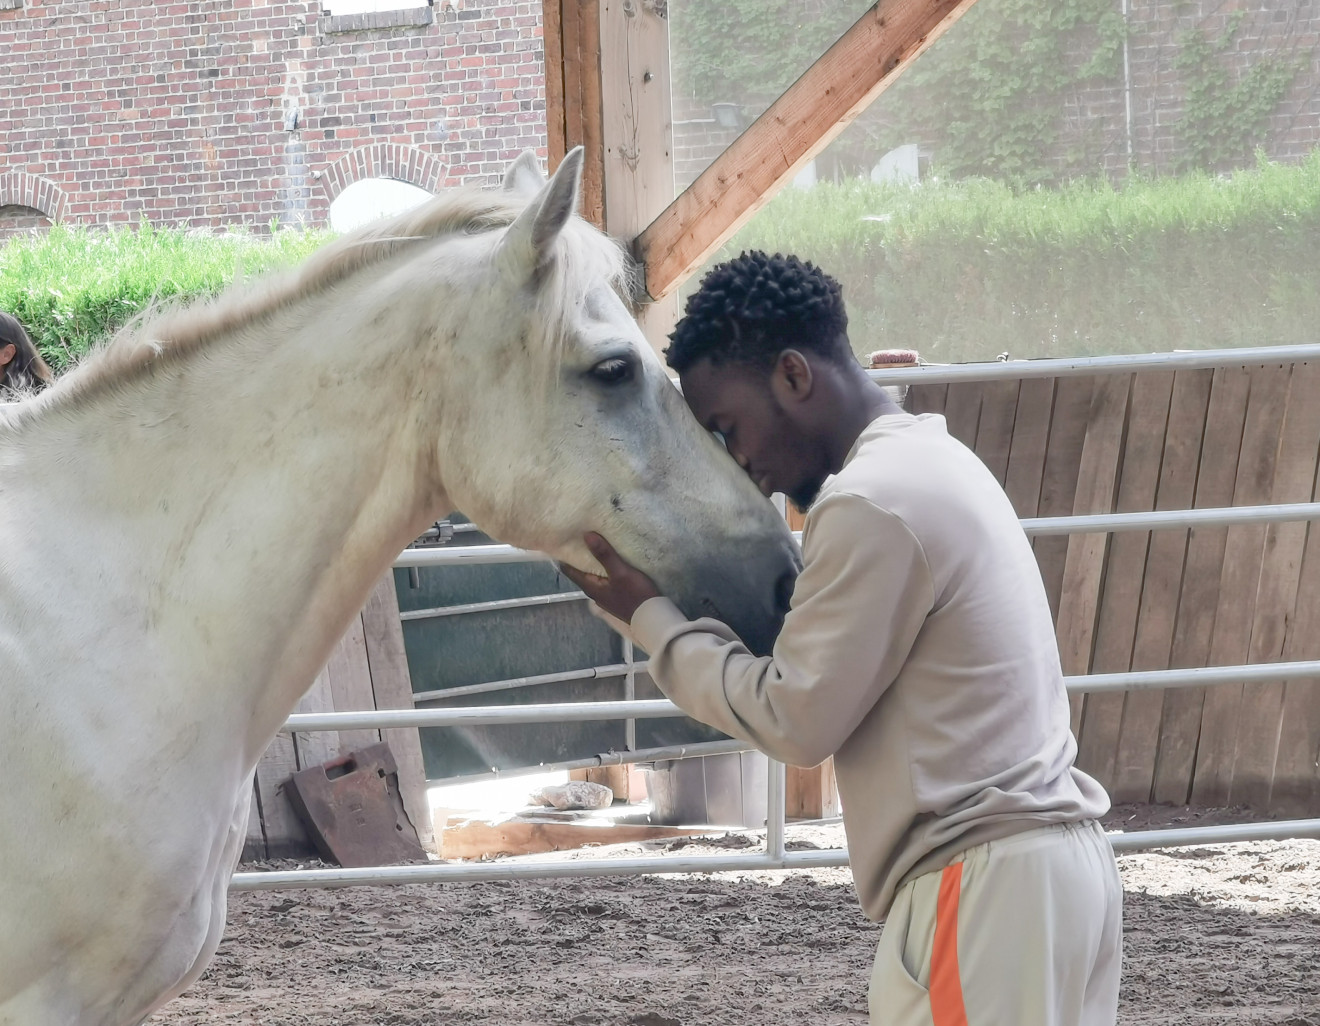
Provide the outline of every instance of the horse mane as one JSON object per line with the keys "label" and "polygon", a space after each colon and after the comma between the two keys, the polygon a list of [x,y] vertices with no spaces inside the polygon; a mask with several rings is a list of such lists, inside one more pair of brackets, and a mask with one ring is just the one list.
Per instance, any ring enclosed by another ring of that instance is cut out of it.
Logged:
{"label": "horse mane", "polygon": [[[147,307],[49,390],[84,400],[182,360],[205,346],[337,285],[359,271],[438,237],[455,234],[480,234],[508,227],[526,205],[525,199],[501,190],[455,189],[442,194],[412,210],[363,226],[326,245],[293,269],[273,273],[257,283],[238,283],[207,299],[166,300]],[[604,281],[627,296],[633,273],[622,248],[586,222],[574,219],[557,238],[558,255],[538,283],[537,336],[527,341],[552,366],[558,366],[560,354],[552,340],[562,336],[560,326],[590,288]]]}

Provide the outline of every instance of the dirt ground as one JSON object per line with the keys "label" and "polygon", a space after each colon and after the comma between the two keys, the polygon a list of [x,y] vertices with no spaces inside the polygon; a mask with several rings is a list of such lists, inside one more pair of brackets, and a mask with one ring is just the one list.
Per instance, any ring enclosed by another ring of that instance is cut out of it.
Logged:
{"label": "dirt ground", "polygon": [[[230,896],[228,933],[210,969],[192,989],[149,1020],[149,1025],[223,1023],[269,1026],[382,1026],[472,1024],[511,1026],[842,1026],[866,1023],[865,988],[878,931],[857,909],[846,869],[780,873],[243,893]],[[1120,857],[1125,889],[1125,968],[1120,1023],[1166,1026],[1320,1026],[1320,841],[1246,843],[1147,852]],[[1244,813],[1129,807],[1114,810],[1106,825],[1127,830],[1242,820]],[[839,827],[789,827],[790,848],[839,844]],[[729,835],[700,843],[703,850],[754,846],[754,835]],[[620,845],[611,852],[638,854],[687,844]]]}

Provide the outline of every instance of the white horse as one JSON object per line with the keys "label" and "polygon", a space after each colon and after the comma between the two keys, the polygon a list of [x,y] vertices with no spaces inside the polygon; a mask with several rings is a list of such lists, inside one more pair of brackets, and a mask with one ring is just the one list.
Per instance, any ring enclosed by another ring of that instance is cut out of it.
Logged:
{"label": "white horse", "polygon": [[759,650],[770,645],[797,559],[785,523],[689,413],[615,293],[623,261],[617,247],[574,216],[582,156],[573,152],[547,185],[527,153],[510,168],[503,191],[455,193],[336,242],[275,283],[147,318],[41,395],[0,409],[0,1025],[9,1026],[124,1026],[137,1023],[196,979],[214,953],[223,929],[227,886],[247,826],[250,773],[393,556],[441,513],[459,508],[497,537],[597,571],[580,537],[599,530],[692,612],[716,609]]}

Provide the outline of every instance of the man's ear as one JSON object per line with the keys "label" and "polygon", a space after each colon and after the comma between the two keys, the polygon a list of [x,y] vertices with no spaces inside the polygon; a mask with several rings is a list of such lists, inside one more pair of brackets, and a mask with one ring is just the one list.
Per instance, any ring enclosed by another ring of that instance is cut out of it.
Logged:
{"label": "man's ear", "polygon": [[771,375],[771,385],[772,391],[781,404],[799,403],[811,397],[814,385],[814,377],[809,360],[802,352],[794,349],[786,349],[779,354]]}

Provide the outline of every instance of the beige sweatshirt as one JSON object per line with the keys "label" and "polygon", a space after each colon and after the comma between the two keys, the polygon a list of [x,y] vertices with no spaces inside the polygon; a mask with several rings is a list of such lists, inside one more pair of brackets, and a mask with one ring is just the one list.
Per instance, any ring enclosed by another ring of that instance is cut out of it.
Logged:
{"label": "beige sweatshirt", "polygon": [[1092,819],[1109,809],[1104,789],[1072,765],[1076,752],[1050,610],[1032,551],[1004,491],[976,456],[947,434],[942,416],[881,416],[862,432],[839,473],[826,482],[803,527],[804,568],[772,656],[753,657],[727,626],[713,619],[688,620],[667,598],[650,599],[637,610],[630,626],[637,643],[651,654],[650,672],[666,695],[687,713],[790,764],[810,767],[833,755],[855,883],[865,914],[882,920],[900,883],[943,866],[963,849],[1048,823]]}

